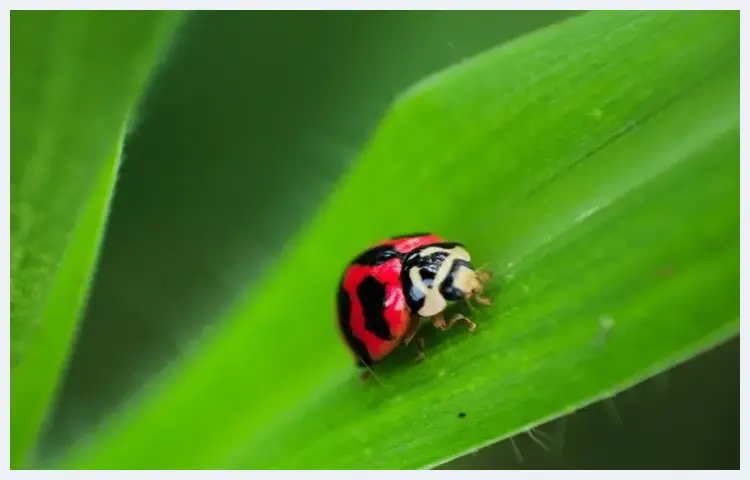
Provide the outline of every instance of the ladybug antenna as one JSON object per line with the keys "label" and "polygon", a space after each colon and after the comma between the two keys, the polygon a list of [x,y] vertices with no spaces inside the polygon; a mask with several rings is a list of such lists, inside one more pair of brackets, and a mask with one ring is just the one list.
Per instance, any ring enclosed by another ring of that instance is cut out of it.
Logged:
{"label": "ladybug antenna", "polygon": [[489,265],[490,267],[490,262],[486,262],[474,271],[476,272],[474,273],[486,275],[492,276],[492,274],[488,269]]}

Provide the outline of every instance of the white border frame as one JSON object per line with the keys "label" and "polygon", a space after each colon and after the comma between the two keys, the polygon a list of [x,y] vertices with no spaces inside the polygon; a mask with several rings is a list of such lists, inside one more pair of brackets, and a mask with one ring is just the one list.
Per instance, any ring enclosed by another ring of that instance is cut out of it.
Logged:
{"label": "white border frame", "polygon": [[[302,10],[306,9],[327,10],[465,10],[609,10],[661,9],[684,10],[741,10],[740,0],[726,1],[685,0],[657,1],[636,0],[626,1],[603,0],[597,2],[580,0],[564,2],[564,6],[551,0],[539,0],[491,2],[487,0],[463,0],[459,2],[415,0],[352,1],[336,0],[272,0],[245,2],[238,0],[184,1],[154,0],[110,0],[106,2],[91,0],[64,1],[60,0],[34,0],[25,2],[11,2],[10,9],[27,10],[42,9],[113,9],[134,10],[172,9],[189,10],[246,10],[248,6],[258,10]],[[0,190],[6,192],[2,199],[3,229],[0,261],[4,272],[2,293],[4,305],[9,305],[10,273],[10,91],[10,64],[9,33],[1,38],[9,58],[2,63],[5,96],[3,122],[7,122],[6,135],[0,135],[2,150],[2,176]],[[294,474],[283,472],[246,472],[242,471],[202,472],[142,471],[138,478],[188,478],[192,476],[223,479],[257,477],[282,477]],[[502,475],[514,478],[551,476],[573,480],[589,477],[599,477],[602,472],[570,471],[506,471]],[[102,473],[77,471],[11,471],[12,478],[99,478]],[[0,356],[2,374],[6,379],[2,384],[2,427],[8,433],[10,429],[10,363],[8,353]],[[443,471],[397,471],[387,474],[392,480],[429,474],[433,478],[456,478],[456,472]],[[741,416],[740,429],[740,470],[750,456],[746,443],[747,423]],[[350,479],[352,472],[330,471],[314,471],[306,475],[327,480],[336,477]],[[7,327],[0,337],[3,352],[9,352],[9,310],[4,310]],[[9,435],[3,435],[2,463],[9,469]],[[363,471],[353,474],[358,478],[381,480],[384,473],[376,471]],[[740,215],[741,219],[741,232],[744,231],[747,197],[741,187]],[[746,380],[741,375],[740,392],[741,411],[746,410],[748,396],[743,395],[747,388]],[[108,471],[105,476],[109,478],[131,478],[132,471]],[[486,478],[497,474],[493,471],[471,471],[462,474]],[[631,472],[612,471],[607,474],[611,478],[631,478]],[[746,178],[745,152],[741,149],[741,185]],[[10,13],[2,18],[1,31],[10,32]],[[685,478],[704,478],[704,473],[687,471],[679,474]],[[739,472],[718,472],[711,474],[739,478]],[[741,66],[741,92],[749,77]],[[741,94],[741,120],[746,108],[746,95]],[[657,478],[664,474],[657,471],[641,474],[651,478]],[[740,254],[741,277],[745,271],[746,259]],[[741,28],[749,24],[741,14]],[[746,361],[741,348],[741,370]],[[740,282],[741,298],[745,290]],[[741,124],[742,138],[745,130]],[[744,245],[742,233],[739,240]]]}

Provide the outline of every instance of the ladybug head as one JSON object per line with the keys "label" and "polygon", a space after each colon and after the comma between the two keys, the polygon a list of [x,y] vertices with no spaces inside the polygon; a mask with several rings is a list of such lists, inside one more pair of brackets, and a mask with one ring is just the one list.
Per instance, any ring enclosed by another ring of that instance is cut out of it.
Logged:
{"label": "ladybug head", "polygon": [[483,292],[483,283],[492,276],[489,273],[475,270],[471,263],[470,253],[460,244],[454,242],[427,246],[409,255],[404,262],[404,285],[410,307],[423,317],[433,316],[443,311],[451,302],[480,296]]}
{"label": "ladybug head", "polygon": [[445,265],[444,270],[448,272],[440,285],[439,289],[443,297],[450,301],[455,301],[463,299],[469,300],[481,296],[484,290],[484,283],[492,278],[492,274],[482,269],[475,269],[471,263],[469,253],[461,247],[457,247],[454,251],[453,255],[448,255],[444,261]]}
{"label": "ladybug head", "polygon": [[454,297],[457,301],[460,298],[470,298],[483,293],[483,282],[479,274],[475,271],[470,263],[461,259],[454,260],[449,274],[446,279],[447,283],[445,289],[447,294]]}

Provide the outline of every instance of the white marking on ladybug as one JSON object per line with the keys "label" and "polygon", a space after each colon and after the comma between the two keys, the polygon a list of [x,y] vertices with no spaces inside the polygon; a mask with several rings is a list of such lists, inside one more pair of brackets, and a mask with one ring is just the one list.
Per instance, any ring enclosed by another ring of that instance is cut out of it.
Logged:
{"label": "white marking on ladybug", "polygon": [[[448,306],[448,302],[439,291],[439,287],[451,271],[456,260],[462,260],[470,262],[472,256],[462,247],[458,246],[448,249],[442,247],[430,246],[420,251],[419,255],[424,257],[439,252],[447,252],[448,254],[441,264],[436,273],[431,286],[426,285],[420,275],[418,267],[412,267],[409,271],[409,276],[412,283],[424,296],[424,303],[417,313],[423,317],[431,317],[443,311]],[[468,297],[481,290],[482,286],[475,272],[466,266],[461,266],[457,270],[453,280],[453,286],[463,292]]]}

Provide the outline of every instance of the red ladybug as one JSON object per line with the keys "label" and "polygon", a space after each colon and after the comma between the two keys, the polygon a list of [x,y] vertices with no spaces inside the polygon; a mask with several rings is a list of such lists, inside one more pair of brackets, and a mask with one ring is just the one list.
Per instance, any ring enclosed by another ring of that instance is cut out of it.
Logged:
{"label": "red ladybug", "polygon": [[[474,270],[468,253],[461,243],[447,241],[435,234],[419,233],[386,239],[364,251],[349,264],[341,279],[338,292],[337,305],[340,329],[346,343],[354,355],[358,366],[367,367],[379,362],[401,344],[408,344],[415,336],[423,318],[429,318],[437,329],[446,330],[462,319],[473,333],[477,326],[468,318],[458,313],[446,322],[443,312],[451,304],[459,300],[474,301],[490,306],[490,300],[482,295],[484,283],[493,276],[489,271]],[[416,360],[421,360],[425,355],[420,347]]]}

